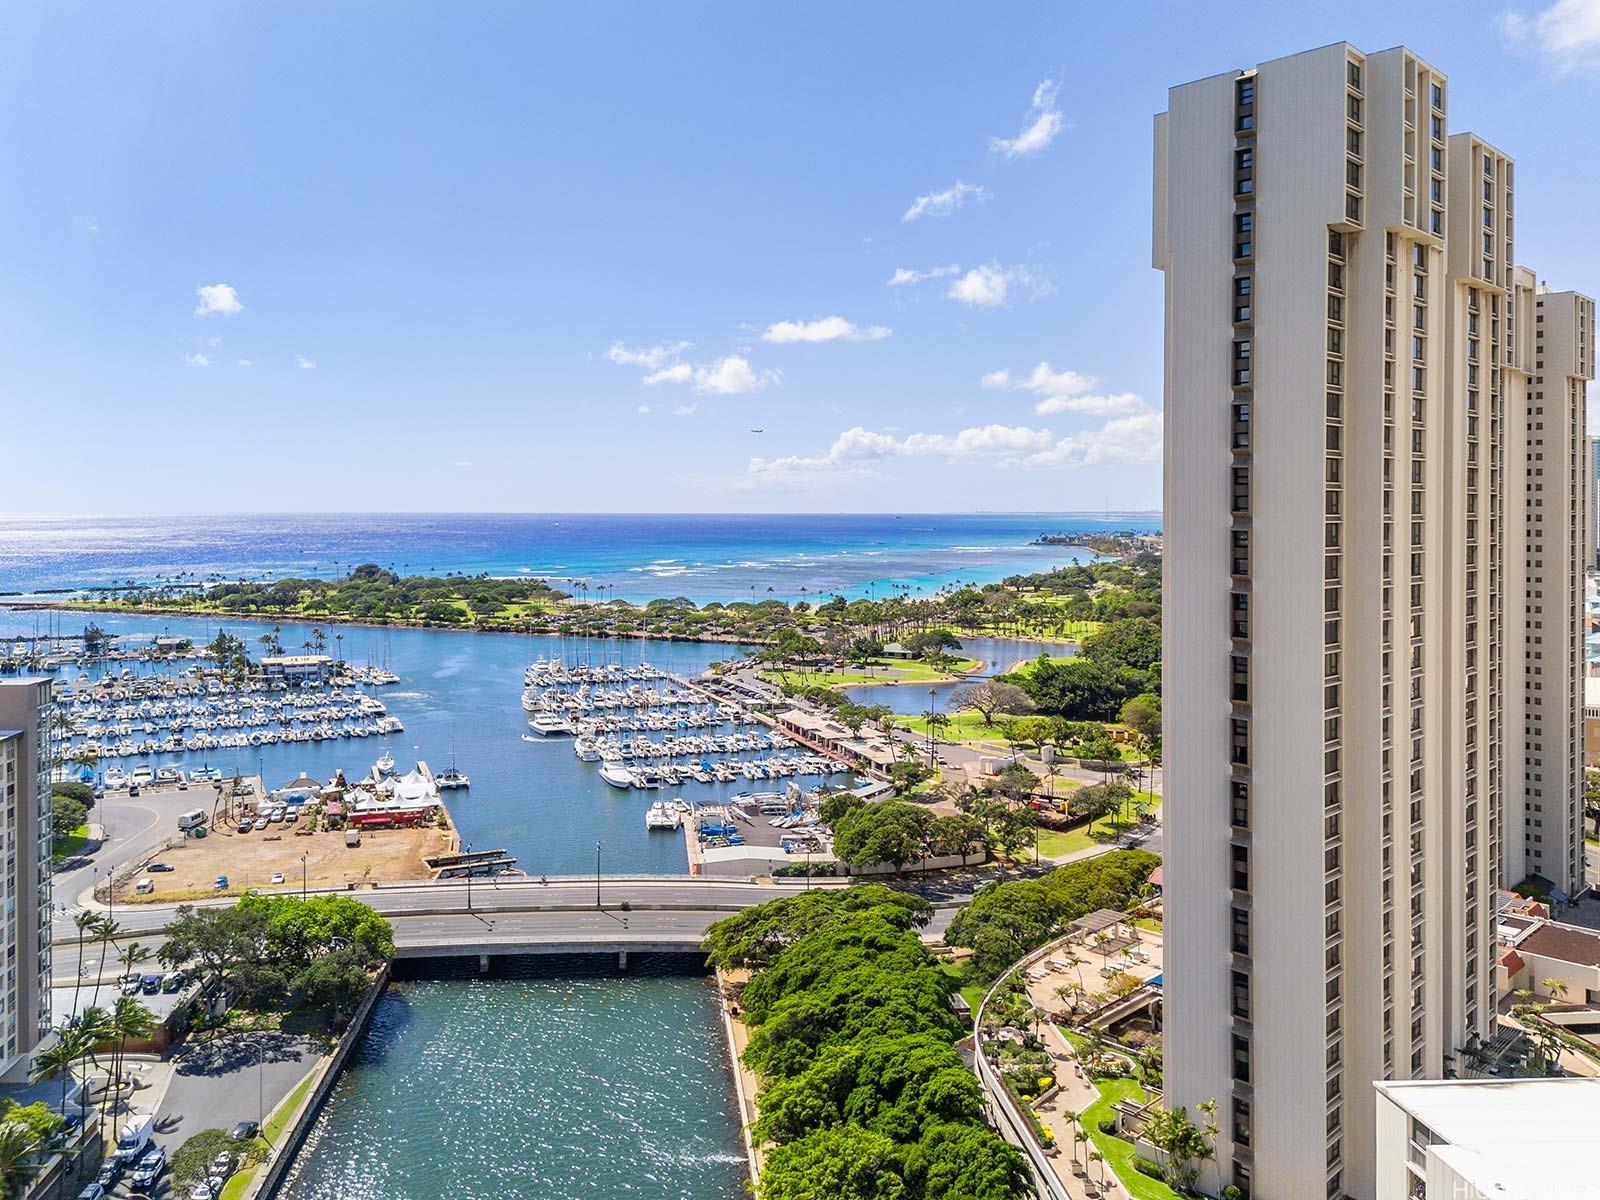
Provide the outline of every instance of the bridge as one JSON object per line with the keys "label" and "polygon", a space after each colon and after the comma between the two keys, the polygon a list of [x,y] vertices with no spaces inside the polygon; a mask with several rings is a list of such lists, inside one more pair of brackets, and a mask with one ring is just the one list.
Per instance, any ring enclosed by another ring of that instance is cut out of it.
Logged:
{"label": "bridge", "polygon": [[[623,963],[627,954],[696,952],[707,928],[717,920],[748,907],[806,890],[805,879],[779,883],[683,877],[616,876],[597,879],[592,876],[521,880],[445,880],[377,885],[352,891],[314,890],[309,894],[344,894],[367,904],[390,920],[394,930],[397,960],[477,956],[482,967],[493,956],[616,954]],[[120,905],[109,911],[126,938],[158,935],[175,914],[177,905]],[[940,937],[955,909],[938,907],[924,937]],[[76,946],[76,931],[59,919],[55,930],[57,947]],[[196,907],[232,905],[234,898],[198,901]],[[287,886],[266,891],[298,895],[301,889]],[[843,886],[839,883],[812,881],[810,887]]]}

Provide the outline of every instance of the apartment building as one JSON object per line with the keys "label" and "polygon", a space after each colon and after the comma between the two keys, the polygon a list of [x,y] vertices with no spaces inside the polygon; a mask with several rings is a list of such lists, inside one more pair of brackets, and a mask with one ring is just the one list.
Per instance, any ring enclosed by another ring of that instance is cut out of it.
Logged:
{"label": "apartment building", "polygon": [[1586,458],[1587,481],[1590,498],[1588,508],[1589,527],[1586,540],[1588,564],[1590,570],[1600,568],[1600,437],[1591,437],[1586,440]]}
{"label": "apartment building", "polygon": [[1521,836],[1520,862],[1508,843],[1505,882],[1510,885],[1531,874],[1543,878],[1562,894],[1574,895],[1585,891],[1583,813],[1585,575],[1592,551],[1589,511],[1593,483],[1585,423],[1587,381],[1594,378],[1595,303],[1585,295],[1534,289],[1533,363],[1525,429],[1526,605],[1521,629],[1527,685],[1524,691],[1525,777],[1520,809],[1521,828],[1507,831]]}
{"label": "apartment building", "polygon": [[51,902],[50,882],[51,842],[49,767],[49,710],[51,683],[45,678],[0,681],[0,796],[4,796],[3,825],[4,871],[0,878],[5,903],[0,918],[0,944],[5,950],[5,973],[0,979],[0,1081],[25,1081],[30,1052],[50,1024]]}
{"label": "apartment building", "polygon": [[1165,893],[1170,897],[1165,1019],[1169,1102],[1218,1104],[1217,1179],[1271,1200],[1374,1196],[1374,1080],[1439,1078],[1458,1049],[1493,1023],[1493,912],[1504,842],[1522,848],[1522,790],[1541,773],[1522,752],[1527,711],[1561,715],[1576,678],[1524,660],[1523,612],[1555,560],[1532,550],[1528,516],[1583,513],[1570,484],[1530,505],[1525,474],[1538,374],[1535,278],[1514,266],[1515,174],[1512,159],[1471,134],[1449,135],[1446,76],[1404,47],[1369,55],[1342,43],[1175,87],[1155,125],[1154,262],[1166,279]]}

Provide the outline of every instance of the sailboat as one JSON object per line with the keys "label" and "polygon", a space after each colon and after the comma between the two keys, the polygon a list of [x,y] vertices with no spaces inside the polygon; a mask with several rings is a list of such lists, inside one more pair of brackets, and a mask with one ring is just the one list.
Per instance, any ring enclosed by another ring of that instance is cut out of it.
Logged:
{"label": "sailboat", "polygon": [[470,779],[468,775],[458,769],[455,758],[454,739],[452,734],[450,764],[445,770],[435,776],[435,781],[440,789],[467,789],[470,785]]}

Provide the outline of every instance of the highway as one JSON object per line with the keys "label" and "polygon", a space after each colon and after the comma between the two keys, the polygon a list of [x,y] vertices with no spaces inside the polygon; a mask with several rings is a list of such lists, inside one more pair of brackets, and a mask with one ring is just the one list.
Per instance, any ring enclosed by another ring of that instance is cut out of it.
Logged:
{"label": "highway", "polygon": [[[342,893],[369,905],[392,921],[400,955],[450,943],[545,945],[599,943],[604,948],[669,941],[688,949],[711,922],[746,907],[803,891],[804,882],[781,884],[677,878],[601,878],[597,908],[594,877],[539,880],[474,882],[469,889],[464,881],[401,884]],[[171,905],[123,905],[110,913],[125,936],[150,939],[163,929],[177,908]],[[941,905],[923,936],[940,936],[954,912],[954,905]],[[58,919],[55,931],[59,954],[76,946],[76,929]],[[200,902],[200,906],[233,904],[231,899]]]}

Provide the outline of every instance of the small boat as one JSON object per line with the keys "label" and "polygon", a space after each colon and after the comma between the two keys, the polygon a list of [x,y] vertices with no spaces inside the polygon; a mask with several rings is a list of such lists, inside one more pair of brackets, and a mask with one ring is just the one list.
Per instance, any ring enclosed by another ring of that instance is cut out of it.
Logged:
{"label": "small boat", "polygon": [[467,789],[470,785],[470,779],[468,775],[458,769],[455,758],[454,741],[452,736],[450,764],[445,770],[435,775],[435,782],[440,789]]}
{"label": "small boat", "polygon": [[395,761],[391,753],[387,750],[377,759],[374,765],[376,774],[380,777],[391,776],[395,770]]}
{"label": "small boat", "polygon": [[567,719],[553,712],[539,711],[528,722],[529,728],[538,735],[545,736],[571,734],[575,732],[574,727]]}
{"label": "small boat", "polygon": [[635,779],[633,772],[626,764],[619,760],[608,760],[602,764],[599,772],[600,778],[612,787],[624,789],[634,787]]}
{"label": "small boat", "polygon": [[655,801],[646,812],[646,826],[649,831],[662,830],[671,831],[680,827],[682,818],[678,810],[667,802]]}

